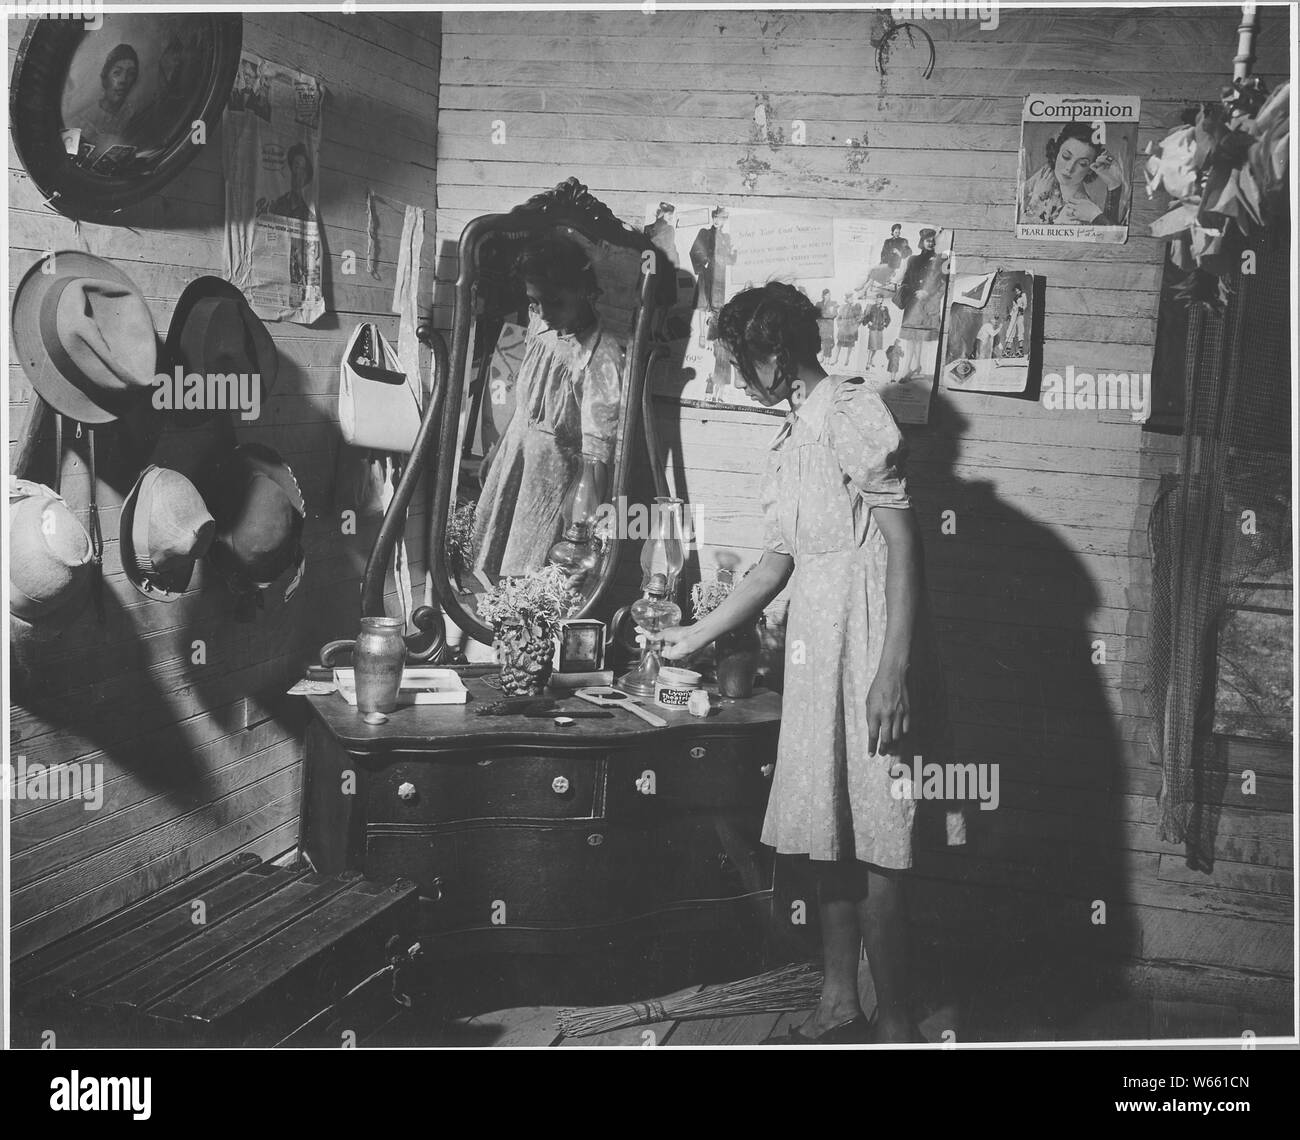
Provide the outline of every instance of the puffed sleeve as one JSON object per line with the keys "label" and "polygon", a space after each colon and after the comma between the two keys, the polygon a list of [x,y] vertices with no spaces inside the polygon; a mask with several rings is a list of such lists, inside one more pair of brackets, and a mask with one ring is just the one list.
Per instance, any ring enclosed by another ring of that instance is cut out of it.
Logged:
{"label": "puffed sleeve", "polygon": [[581,403],[582,450],[584,455],[608,463],[612,457],[622,409],[622,350],[612,338],[602,336],[584,373]]}
{"label": "puffed sleeve", "polygon": [[910,508],[903,471],[904,446],[900,430],[881,397],[864,383],[844,383],[834,394],[834,402],[827,416],[827,427],[833,452],[842,470],[870,507]]}

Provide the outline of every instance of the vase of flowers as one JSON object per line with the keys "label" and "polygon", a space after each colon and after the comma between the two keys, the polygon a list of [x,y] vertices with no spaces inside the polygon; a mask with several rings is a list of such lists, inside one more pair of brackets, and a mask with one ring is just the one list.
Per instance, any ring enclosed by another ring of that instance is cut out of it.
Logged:
{"label": "vase of flowers", "polygon": [[507,579],[480,597],[477,608],[479,616],[494,629],[494,646],[501,669],[502,691],[508,695],[539,695],[545,688],[551,676],[555,643],[561,621],[575,612],[581,605],[580,595],[569,586],[562,568],[551,565],[524,577]]}
{"label": "vase of flowers", "polygon": [[[760,630],[763,619],[761,615],[757,620],[743,625],[719,636],[714,644],[715,675],[719,693],[723,697],[741,699],[752,696],[755,678],[760,660],[762,645]],[[735,588],[735,573],[729,569],[720,569],[712,581],[696,583],[692,588],[691,595],[693,617],[697,621],[718,608]]]}

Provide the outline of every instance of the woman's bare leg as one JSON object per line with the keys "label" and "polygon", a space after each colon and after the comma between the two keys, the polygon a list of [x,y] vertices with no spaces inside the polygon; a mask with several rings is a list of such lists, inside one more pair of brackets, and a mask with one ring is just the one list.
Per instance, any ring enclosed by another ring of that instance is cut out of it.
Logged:
{"label": "woman's bare leg", "polygon": [[857,905],[857,914],[875,988],[877,1003],[875,1039],[880,1042],[919,1042],[925,1041],[911,1013],[911,998],[907,973],[907,920],[904,896],[904,872],[883,869],[873,865],[868,868],[868,893]]}
{"label": "woman's bare leg", "polygon": [[858,993],[858,968],[860,959],[861,933],[859,927],[859,909],[865,902],[867,883],[864,865],[854,861],[834,863],[815,861],[812,865],[816,876],[822,937],[824,983],[819,1003],[814,1013],[799,1027],[806,1036],[815,1037],[862,1014]]}

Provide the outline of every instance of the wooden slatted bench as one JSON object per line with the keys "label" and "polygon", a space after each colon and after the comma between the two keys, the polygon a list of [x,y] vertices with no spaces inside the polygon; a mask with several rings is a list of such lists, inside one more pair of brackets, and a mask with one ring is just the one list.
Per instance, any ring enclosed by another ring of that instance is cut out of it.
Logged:
{"label": "wooden slatted bench", "polygon": [[246,854],[205,869],[77,931],[13,963],[11,990],[16,1011],[11,1036],[13,1047],[272,1046],[386,965],[386,945],[410,931],[417,887],[406,879],[380,885],[353,873],[326,875],[270,866]]}

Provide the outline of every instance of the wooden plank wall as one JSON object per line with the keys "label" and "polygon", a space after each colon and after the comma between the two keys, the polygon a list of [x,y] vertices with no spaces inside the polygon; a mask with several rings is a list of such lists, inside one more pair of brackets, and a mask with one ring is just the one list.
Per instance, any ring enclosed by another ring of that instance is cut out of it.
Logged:
{"label": "wooden plank wall", "polygon": [[[875,72],[870,41],[882,17],[870,12],[450,13],[445,17],[438,145],[439,298],[456,276],[455,239],[472,216],[510,207],[574,174],[623,218],[641,223],[647,201],[714,201],[822,215],[866,216],[951,227],[962,271],[1023,266],[1046,278],[1044,370],[1150,370],[1163,245],[1144,234],[1159,212],[1137,178],[1130,240],[1116,247],[1016,241],[1012,235],[1021,100],[1030,90],[1141,95],[1140,150],[1176,124],[1185,105],[1217,96],[1235,55],[1238,8],[1201,8],[1008,11],[989,32],[970,21],[925,21],[938,49],[933,77],[923,79],[924,49],[896,39],[884,77]],[[1142,689],[1151,594],[1146,522],[1159,474],[1176,466],[1177,441],[1144,435],[1125,413],[1053,412],[1017,399],[967,395],[939,399],[931,426],[911,431],[911,486],[925,536],[930,589],[940,626],[962,758],[1001,764],[1001,808],[974,814],[969,850],[926,854],[917,916],[955,944],[1008,947],[1032,961],[1046,953],[1095,959],[1103,945],[1121,957],[1129,980],[1161,992],[1286,1004],[1292,955],[1289,765],[1274,757],[1278,795],[1246,801],[1228,783],[1219,812],[1218,864],[1212,874],[1188,870],[1178,846],[1161,841]],[[708,511],[707,567],[720,549],[756,558],[761,531],[755,481],[775,422],[763,414],[660,407],[657,416],[679,492]],[[1265,8],[1256,69],[1274,83],[1287,75],[1287,13]],[[638,580],[633,551],[619,578],[626,594]],[[940,512],[956,511],[956,534],[940,534]],[[806,145],[789,143],[794,119],[806,123]],[[1097,923],[1095,901],[1107,903],[1106,924]],[[633,494],[651,493],[643,470]],[[780,601],[771,614],[779,643]],[[507,141],[492,141],[498,119]],[[753,117],[761,102],[769,128]]]}
{"label": "wooden plank wall", "polygon": [[[189,593],[173,605],[144,600],[122,576],[118,554],[119,507],[143,458],[118,427],[101,432],[99,504],[105,538],[106,621],[99,626],[90,610],[59,641],[18,647],[27,703],[12,708],[11,751],[40,764],[102,763],[105,801],[96,812],[77,802],[13,801],[12,916],[16,956],[203,865],[242,850],[271,858],[296,844],[301,747],[298,701],[278,699],[326,640],[355,635],[360,577],[378,522],[364,520],[356,536],[342,534],[340,511],[356,502],[346,489],[356,456],[339,444],[336,401],[343,338],[360,319],[374,319],[396,340],[391,304],[402,213],[384,205],[379,210],[379,277],[366,274],[366,191],[427,209],[425,295],[431,287],[436,115],[441,37],[438,13],[327,15],[247,13],[244,46],[280,63],[321,76],[327,89],[318,181],[329,313],[314,325],[269,324],[281,357],[278,385],[257,422],[236,424],[236,438],[274,446],[293,468],[308,501],[307,577],[287,605],[273,589],[255,623],[236,623],[225,588],[200,567]],[[86,249],[115,263],[142,286],[161,336],[182,287],[200,274],[222,272],[223,187],[219,135],[182,175],[117,225],[75,225],[46,207],[9,146],[10,285],[46,250]],[[215,428],[164,427],[151,460],[192,474],[219,441]],[[72,439],[63,469],[63,493],[85,521],[88,486],[83,443]],[[10,436],[22,430],[31,390],[20,367],[9,369]],[[10,69],[25,26],[9,20]],[[357,274],[344,276],[341,259],[349,249],[357,255]],[[48,482],[53,442],[43,450],[39,477]],[[195,641],[206,643],[206,663],[195,663]],[[423,557],[411,567],[418,590],[423,576]],[[421,550],[420,533],[412,530],[410,550]]]}

